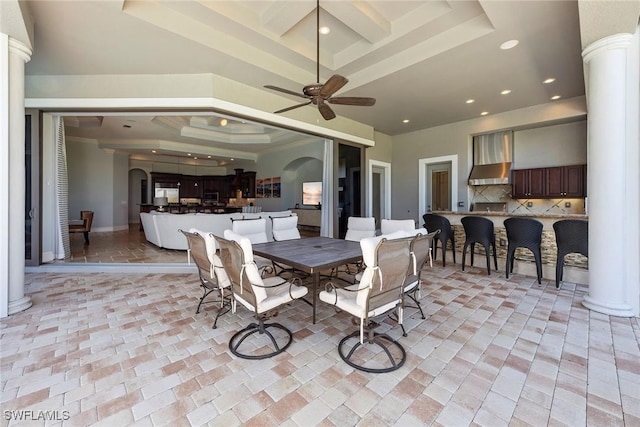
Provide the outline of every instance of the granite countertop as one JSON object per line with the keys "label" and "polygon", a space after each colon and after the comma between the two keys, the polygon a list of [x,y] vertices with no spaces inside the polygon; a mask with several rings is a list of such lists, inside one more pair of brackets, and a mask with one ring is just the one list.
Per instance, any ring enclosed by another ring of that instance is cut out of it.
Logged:
{"label": "granite countertop", "polygon": [[484,216],[511,217],[528,217],[537,218],[560,219],[588,219],[588,215],[584,214],[544,214],[522,213],[498,212],[476,211],[468,212],[470,211],[459,211],[455,212],[451,211],[433,211],[434,214],[447,215],[461,215],[465,216],[469,215]]}

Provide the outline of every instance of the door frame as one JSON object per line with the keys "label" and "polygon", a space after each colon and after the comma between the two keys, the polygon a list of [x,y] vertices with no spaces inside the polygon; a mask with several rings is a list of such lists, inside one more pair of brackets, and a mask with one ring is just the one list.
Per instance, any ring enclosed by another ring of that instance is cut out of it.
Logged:
{"label": "door frame", "polygon": [[426,204],[426,192],[431,190],[426,188],[426,178],[428,165],[442,163],[451,163],[451,169],[450,179],[451,189],[451,211],[453,212],[457,211],[458,189],[458,155],[449,155],[430,158],[419,159],[419,171],[418,200],[419,220],[427,213]]}
{"label": "door frame", "polygon": [[385,218],[391,218],[391,163],[374,160],[370,159],[368,163],[367,195],[367,207],[366,214],[370,217],[374,216],[373,213],[373,168],[383,169],[384,173],[383,175],[384,181],[382,184],[384,193],[384,201],[383,205],[384,209],[383,216]]}

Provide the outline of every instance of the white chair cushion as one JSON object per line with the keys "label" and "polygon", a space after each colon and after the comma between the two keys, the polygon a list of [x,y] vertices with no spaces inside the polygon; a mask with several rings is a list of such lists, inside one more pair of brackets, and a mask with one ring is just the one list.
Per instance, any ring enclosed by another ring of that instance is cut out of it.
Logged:
{"label": "white chair cushion", "polygon": [[392,233],[398,231],[402,231],[409,232],[415,230],[415,221],[412,219],[403,220],[399,220],[381,219],[381,234],[387,234]]}
{"label": "white chair cushion", "polygon": [[[319,295],[320,300],[326,303],[334,305],[343,310],[359,318],[364,318],[367,313],[365,311],[365,304],[357,302],[360,300],[366,301],[366,296],[367,292],[363,290],[359,292],[351,292],[344,289],[354,290],[359,289],[358,285],[352,285],[343,289],[338,288],[333,290],[332,292],[325,291],[321,291]],[[397,302],[396,300],[385,305],[369,311],[368,316],[373,317],[384,313],[395,307],[400,299],[399,297]]]}
{"label": "white chair cushion", "polygon": [[190,228],[189,232],[198,234],[204,238],[208,258],[210,263],[213,267],[214,273],[218,281],[218,285],[223,289],[232,285],[223,267],[222,262],[216,253],[216,245],[215,238],[212,233],[206,232],[194,228]]}
{"label": "white chair cushion", "polygon": [[290,216],[288,217],[276,217],[272,218],[272,231],[274,240],[279,241],[287,240],[300,239],[301,237],[299,231],[297,227],[298,221],[298,216]]}
{"label": "white chair cushion", "polygon": [[376,233],[375,226],[375,218],[371,217],[348,217],[347,230],[345,237],[345,240],[355,241],[359,241],[364,238],[374,237]]}
{"label": "white chair cushion", "polygon": [[253,244],[265,243],[269,241],[267,236],[266,229],[267,231],[266,219],[262,218],[256,218],[258,219],[236,220],[232,220],[232,228],[233,232],[248,238],[251,242]]}
{"label": "white chair cushion", "polygon": [[237,242],[240,246],[243,252],[245,264],[244,268],[248,278],[251,283],[256,300],[259,307],[262,301],[267,298],[267,293],[264,287],[264,283],[253,257],[252,246],[251,242],[248,238],[238,234],[230,230],[225,230],[224,234],[224,238],[228,240]]}

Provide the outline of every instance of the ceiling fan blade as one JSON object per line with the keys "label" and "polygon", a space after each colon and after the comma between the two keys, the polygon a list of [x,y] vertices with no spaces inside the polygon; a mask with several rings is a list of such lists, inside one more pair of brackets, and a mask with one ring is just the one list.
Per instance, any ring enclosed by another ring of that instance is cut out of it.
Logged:
{"label": "ceiling fan blade", "polygon": [[333,111],[328,105],[324,103],[319,103],[318,108],[321,114],[325,120],[330,120],[336,117],[336,115]]}
{"label": "ceiling fan blade", "polygon": [[295,96],[303,98],[308,98],[307,96],[290,90],[270,85],[266,85],[263,87],[273,90]]}
{"label": "ceiling fan blade", "polygon": [[358,97],[334,97],[327,99],[327,102],[334,104],[348,105],[361,106],[373,106],[376,102],[376,98]]}
{"label": "ceiling fan blade", "polygon": [[276,111],[273,113],[275,114],[284,112],[301,107],[311,104],[312,101],[310,100],[307,102],[299,104],[289,107]]}
{"label": "ceiling fan blade", "polygon": [[325,83],[322,87],[319,92],[319,96],[326,99],[332,95],[348,83],[348,79],[340,75],[337,74],[330,77]]}

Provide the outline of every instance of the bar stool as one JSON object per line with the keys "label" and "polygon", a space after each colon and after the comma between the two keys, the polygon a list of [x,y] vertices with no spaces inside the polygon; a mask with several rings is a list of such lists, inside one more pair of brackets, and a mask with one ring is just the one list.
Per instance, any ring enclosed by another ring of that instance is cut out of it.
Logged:
{"label": "bar stool", "polygon": [[451,244],[453,259],[453,263],[456,264],[454,234],[449,220],[443,216],[435,214],[423,214],[424,227],[430,232],[440,229],[440,232],[433,238],[433,259],[437,259],[437,252],[438,240],[441,244],[442,248],[442,257],[443,267],[445,267],[445,263],[447,243],[449,240]]}
{"label": "bar stool", "polygon": [[520,218],[509,218],[504,221],[508,243],[506,263],[506,278],[508,279],[509,273],[513,271],[516,248],[521,247],[529,249],[533,254],[535,259],[538,283],[541,284],[542,272],[541,249],[541,244],[543,224],[539,221],[531,218]]}
{"label": "bar stool", "polygon": [[563,269],[565,256],[571,253],[578,253],[588,257],[588,222],[583,220],[561,220],[554,223],[553,226],[555,233],[557,248],[556,273],[556,288],[559,288],[561,282],[563,277]]}
{"label": "bar stool", "polygon": [[483,245],[485,251],[487,263],[487,271],[490,276],[490,247],[493,246],[493,251],[494,265],[496,270],[498,269],[494,229],[493,222],[487,218],[476,216],[467,216],[460,219],[464,228],[466,238],[465,239],[462,256],[462,269],[464,272],[466,250],[469,245],[471,246],[471,267],[473,264],[475,243],[479,243]]}

